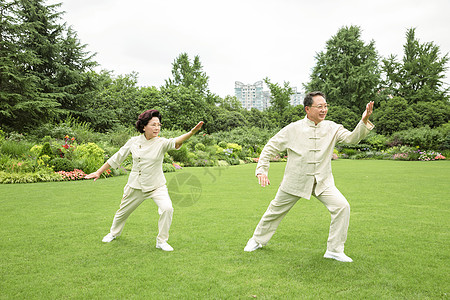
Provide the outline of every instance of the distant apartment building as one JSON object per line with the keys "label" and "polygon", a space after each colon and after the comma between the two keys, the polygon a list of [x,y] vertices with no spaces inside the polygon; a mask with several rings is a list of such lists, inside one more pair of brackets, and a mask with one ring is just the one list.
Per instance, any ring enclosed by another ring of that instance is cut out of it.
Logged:
{"label": "distant apartment building", "polygon": [[235,84],[235,95],[237,99],[241,102],[243,108],[250,110],[251,108],[255,108],[259,110],[263,110],[264,108],[263,99],[264,101],[263,94],[263,81],[259,81],[253,84],[243,84],[242,82],[236,81]]}
{"label": "distant apartment building", "polygon": [[303,105],[303,101],[305,96],[305,94],[297,91],[297,87],[294,87],[292,88],[294,93],[291,96],[290,103],[292,106]]}
{"label": "distant apartment building", "polygon": [[[250,110],[251,108],[255,108],[261,111],[271,106],[270,102],[271,98],[271,94],[270,91],[263,91],[263,81],[259,81],[253,84],[245,84],[236,80],[235,85],[235,95],[237,99],[241,102],[243,108]],[[303,105],[304,94],[297,92],[297,88],[293,86],[293,94],[291,95],[290,104],[294,106]]]}

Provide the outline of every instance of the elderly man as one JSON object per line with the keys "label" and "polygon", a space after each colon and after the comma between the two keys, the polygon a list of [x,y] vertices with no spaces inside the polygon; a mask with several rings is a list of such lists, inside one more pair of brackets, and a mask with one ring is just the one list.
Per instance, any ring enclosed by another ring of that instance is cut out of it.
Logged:
{"label": "elderly man", "polygon": [[288,157],[284,176],[274,200],[272,200],[267,210],[262,217],[244,251],[250,252],[259,249],[267,244],[275,232],[282,219],[301,197],[308,199],[313,195],[326,206],[331,215],[331,221],[326,251],[323,257],[345,262],[352,262],[351,258],[344,254],[344,244],[346,240],[350,213],[350,206],[346,199],[335,186],[331,168],[331,157],[336,143],[357,143],[366,136],[374,126],[369,120],[373,110],[373,101],[368,103],[360,121],[354,130],[350,132],[342,126],[331,121],[324,121],[327,114],[328,106],[323,92],[311,92],[304,98],[304,106],[306,113],[306,117],[285,127],[269,140],[261,153],[256,170],[256,177],[263,188],[270,183],[268,176],[269,162],[270,158],[287,149]]}

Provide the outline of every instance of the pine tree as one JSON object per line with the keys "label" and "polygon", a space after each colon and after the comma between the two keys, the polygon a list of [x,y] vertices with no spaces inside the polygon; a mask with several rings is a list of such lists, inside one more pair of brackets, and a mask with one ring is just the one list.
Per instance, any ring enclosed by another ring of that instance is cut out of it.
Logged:
{"label": "pine tree", "polygon": [[449,60],[448,53],[440,58],[440,47],[431,42],[421,44],[415,36],[415,28],[407,29],[406,38],[406,42],[404,46],[404,55],[402,62],[398,62],[396,56],[392,55],[383,60],[383,70],[387,76],[384,85],[388,93],[394,96],[398,96],[404,98],[411,104],[423,101],[430,102],[438,101],[447,102],[449,98],[448,94],[449,90],[442,81],[445,76],[446,66]]}
{"label": "pine tree", "polygon": [[28,28],[19,17],[20,6],[18,1],[8,2],[1,0],[0,11],[0,112],[1,118],[0,125],[11,130],[20,130],[29,123],[39,124],[45,117],[53,114],[58,103],[53,99],[42,94],[40,87],[40,80],[35,73],[30,70],[30,67],[39,61],[35,54],[23,43],[27,36]]}
{"label": "pine tree", "polygon": [[86,113],[87,103],[92,100],[92,95],[97,89],[95,75],[91,70],[97,64],[85,49],[86,45],[82,45],[78,39],[75,31],[61,23],[61,12],[57,11],[61,4],[50,5],[46,6],[44,0],[22,0],[10,1],[0,0],[0,112],[1,117],[0,125],[15,130],[21,130],[34,127],[42,123],[63,118],[72,115],[86,121],[89,117]]}
{"label": "pine tree", "polygon": [[326,51],[319,52],[316,57],[317,61],[310,77],[311,81],[304,86],[307,91],[321,91],[325,93],[327,97],[327,101],[333,105],[337,105],[349,108],[358,113],[363,111],[367,102],[375,99],[378,90],[380,79],[380,71],[378,63],[378,55],[375,49],[375,41],[365,44],[361,39],[361,29],[357,26],[352,26],[339,29],[338,33],[326,42]]}

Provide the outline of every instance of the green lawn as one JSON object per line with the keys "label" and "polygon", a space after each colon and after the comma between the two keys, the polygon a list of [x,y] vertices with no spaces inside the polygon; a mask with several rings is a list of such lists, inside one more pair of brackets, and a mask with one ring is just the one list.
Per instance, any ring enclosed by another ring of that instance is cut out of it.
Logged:
{"label": "green lawn", "polygon": [[[121,237],[109,244],[102,244],[101,239],[109,230],[113,216],[119,205],[126,176],[93,181],[0,185],[0,299],[9,299],[238,299],[242,298],[275,299],[313,298],[332,299],[448,299],[450,291],[449,279],[450,261],[449,206],[450,194],[450,161],[423,162],[340,160],[332,162],[336,184],[350,202],[352,211],[346,251],[354,263],[343,263],[322,258],[325,251],[329,225],[329,213],[317,199],[299,201],[283,221],[269,244],[262,249],[251,253],[244,252],[243,248],[276,191],[284,170],[285,163],[272,163],[269,176],[273,185],[265,188],[258,187],[254,174],[255,164],[222,168],[186,168],[175,173],[166,174],[175,208],[170,243],[176,251],[169,253],[154,249],[157,230],[157,209],[153,201],[146,201],[131,215]],[[174,185],[174,176],[180,183],[188,177],[188,182],[178,187]]]}

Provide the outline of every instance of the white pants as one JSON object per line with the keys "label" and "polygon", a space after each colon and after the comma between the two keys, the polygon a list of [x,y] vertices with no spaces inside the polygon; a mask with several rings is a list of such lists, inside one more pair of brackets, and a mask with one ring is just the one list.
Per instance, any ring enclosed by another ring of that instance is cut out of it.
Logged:
{"label": "white pants", "polygon": [[[347,238],[347,234],[350,214],[350,208],[349,203],[336,187],[332,186],[319,195],[313,195],[326,206],[331,215],[331,221],[327,246],[327,251],[338,252],[344,252],[344,244]],[[254,232],[252,239],[261,244],[266,245],[272,237],[281,221],[288,212],[301,197],[286,193],[279,189],[274,200],[272,200],[267,210],[262,217]]]}
{"label": "white pants", "polygon": [[171,225],[173,214],[173,209],[171,200],[169,196],[167,187],[165,185],[149,192],[142,192],[142,190],[129,187],[127,184],[124,189],[123,197],[119,208],[114,217],[110,232],[114,236],[120,236],[124,227],[126,221],[129,216],[145,199],[152,198],[158,207],[158,212],[160,216],[158,223],[159,233],[157,237],[157,242],[162,243],[167,242],[169,235],[169,230]]}

